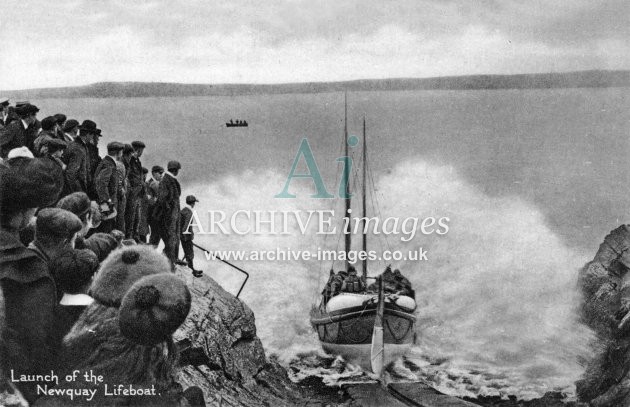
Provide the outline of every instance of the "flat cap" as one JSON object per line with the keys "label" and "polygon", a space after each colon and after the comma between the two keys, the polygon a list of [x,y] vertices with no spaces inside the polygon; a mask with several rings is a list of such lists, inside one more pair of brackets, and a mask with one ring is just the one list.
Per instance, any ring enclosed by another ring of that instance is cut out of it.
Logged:
{"label": "flat cap", "polygon": [[56,151],[63,150],[67,148],[67,144],[63,141],[58,139],[48,139],[42,144],[48,147],[49,154]]}
{"label": "flat cap", "polygon": [[66,132],[71,130],[78,126],[79,126],[79,122],[77,120],[71,119],[66,121],[63,127],[63,131],[65,131]]}
{"label": "flat cap", "polygon": [[142,166],[142,170],[143,174],[147,174],[149,170],[147,169],[149,168],[143,167]]}
{"label": "flat cap", "polygon": [[146,144],[141,141],[134,141],[131,143],[132,147],[133,147],[137,149],[140,148],[145,148],[146,146],[144,145]]}
{"label": "flat cap", "polygon": [[199,202],[199,201],[195,196],[191,195],[188,195],[185,200],[188,205],[189,203],[189,205],[195,202]]}
{"label": "flat cap", "polygon": [[170,170],[177,169],[181,169],[181,165],[178,161],[172,160],[173,161],[169,161],[167,165],[167,169]]}
{"label": "flat cap", "polygon": [[53,116],[48,116],[41,121],[42,130],[48,131],[53,129],[57,123],[57,119]]}
{"label": "flat cap", "polygon": [[74,214],[66,210],[58,208],[45,208],[38,212],[36,223],[36,239],[39,234],[44,234],[48,236],[56,236],[62,238],[69,238],[81,230],[83,227],[81,220]]}
{"label": "flat cap", "polygon": [[86,214],[91,208],[91,202],[87,194],[83,192],[74,192],[60,199],[56,206],[61,209],[69,211],[80,217]]}
{"label": "flat cap", "polygon": [[39,112],[39,108],[37,106],[27,103],[26,104],[17,106],[15,109],[16,114],[23,117],[26,116]]}
{"label": "flat cap", "polygon": [[16,108],[29,104],[30,104],[30,101],[26,100],[22,101],[17,101],[15,105]]}
{"label": "flat cap", "polygon": [[55,119],[56,119],[58,124],[61,125],[66,121],[67,117],[66,115],[59,113],[58,113],[54,115]]}
{"label": "flat cap", "polygon": [[114,141],[107,144],[107,151],[110,152],[117,152],[123,150],[124,146],[122,143]]}
{"label": "flat cap", "polygon": [[164,168],[158,165],[156,165],[152,167],[151,172],[160,172],[160,173],[164,172]]}

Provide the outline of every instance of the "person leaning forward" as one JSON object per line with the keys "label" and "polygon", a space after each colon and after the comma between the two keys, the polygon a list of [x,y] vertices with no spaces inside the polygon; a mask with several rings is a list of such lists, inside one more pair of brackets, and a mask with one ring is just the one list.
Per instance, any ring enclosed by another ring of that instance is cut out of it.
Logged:
{"label": "person leaning forward", "polygon": [[[117,194],[118,188],[118,174],[115,161],[119,160],[124,146],[118,142],[112,142],[107,145],[108,154],[100,163],[95,172],[95,188],[98,200],[102,213],[110,216],[117,210],[118,200]],[[100,232],[108,233],[114,228],[115,220],[115,215],[109,219],[103,220],[99,228]]]}

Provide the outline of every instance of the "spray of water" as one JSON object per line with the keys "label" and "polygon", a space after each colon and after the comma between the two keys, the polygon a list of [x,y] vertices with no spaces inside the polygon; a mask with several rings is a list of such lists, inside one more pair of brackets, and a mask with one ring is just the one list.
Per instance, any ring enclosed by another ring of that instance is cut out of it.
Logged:
{"label": "spray of water", "polygon": [[[421,247],[427,251],[428,262],[412,261],[394,264],[413,282],[419,305],[417,330],[418,342],[404,363],[394,365],[394,375],[405,379],[424,378],[446,393],[473,396],[478,394],[501,395],[513,394],[523,398],[535,397],[553,389],[571,392],[572,384],[583,370],[577,361],[588,355],[589,331],[576,322],[575,307],[577,300],[575,286],[577,270],[589,257],[566,246],[546,224],[544,217],[536,207],[516,196],[490,197],[470,186],[450,166],[438,165],[417,159],[399,163],[386,174],[376,177],[374,184],[380,210],[378,216],[451,218],[447,235],[418,235],[406,243],[396,236],[370,238],[372,249],[387,248],[405,250]],[[256,313],[258,333],[268,351],[277,355],[284,363],[322,353],[308,321],[309,310],[327,275],[330,263],[291,261],[241,263],[253,275],[241,297]],[[337,201],[310,199],[313,185],[306,181],[294,182],[291,188],[297,199],[275,199],[287,176],[270,170],[264,173],[247,171],[188,189],[200,198],[197,210],[203,220],[207,210],[222,210],[229,214],[238,210],[283,211],[329,209]],[[213,249],[250,250],[273,250],[277,247],[305,250],[317,247],[337,248],[338,237],[315,235],[311,229],[304,235],[293,222],[289,235],[231,235],[197,236],[198,242]],[[208,273],[235,293],[241,278],[220,263],[202,262]],[[370,262],[374,274],[384,268],[384,262]]]}

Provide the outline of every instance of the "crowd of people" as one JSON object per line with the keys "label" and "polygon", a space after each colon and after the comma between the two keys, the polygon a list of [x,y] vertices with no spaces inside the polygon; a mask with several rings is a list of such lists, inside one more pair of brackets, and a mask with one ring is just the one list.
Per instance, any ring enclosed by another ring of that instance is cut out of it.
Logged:
{"label": "crowd of people", "polygon": [[[177,179],[181,166],[178,161],[169,161],[166,167],[152,166],[150,179],[140,160],[146,145],[141,141],[125,144],[114,141],[107,144],[107,156],[100,157],[98,146],[102,133],[93,120],[78,121],[59,114],[37,120],[38,107],[25,101],[12,106],[0,98],[0,405],[178,405],[204,405],[201,390],[194,387],[185,390],[175,381],[177,353],[171,334],[185,321],[191,306],[191,295],[183,281],[172,273],[176,264],[187,264],[197,278],[203,274],[193,267],[192,236],[184,232],[190,221],[190,209],[180,210],[181,187]],[[62,378],[73,371],[96,372],[109,384],[156,389],[156,397],[121,395],[104,399],[103,383],[71,382],[64,386],[83,391],[91,386],[102,388],[89,404],[84,398],[40,393],[38,385],[61,386],[65,384],[29,379],[50,377],[52,372]],[[187,261],[178,260],[180,239]],[[190,195],[185,202],[192,207],[198,200]],[[164,253],[156,251],[160,240],[164,242]]]}

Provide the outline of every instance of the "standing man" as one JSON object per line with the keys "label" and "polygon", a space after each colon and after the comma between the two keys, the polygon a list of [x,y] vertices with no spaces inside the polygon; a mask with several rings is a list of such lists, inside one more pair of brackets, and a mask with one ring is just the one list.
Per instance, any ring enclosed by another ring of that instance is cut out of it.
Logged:
{"label": "standing man", "polygon": [[179,242],[180,204],[181,188],[177,178],[182,165],[177,161],[169,161],[167,165],[167,171],[159,184],[156,214],[160,222],[160,237],[165,243],[164,253],[170,260],[172,265],[185,263],[179,261],[178,256]]}
{"label": "standing man", "polygon": [[9,104],[9,99],[5,98],[0,98],[0,129],[9,125],[13,121],[17,120],[18,118],[14,111],[12,109]]}
{"label": "standing man", "polygon": [[75,119],[71,119],[66,121],[63,127],[63,140],[69,143],[74,141],[78,135],[79,129],[78,130],[79,125],[78,121],[74,120]]}
{"label": "standing man", "polygon": [[127,175],[129,184],[125,214],[125,224],[126,228],[125,233],[125,238],[138,241],[137,221],[139,208],[139,199],[143,191],[143,180],[142,165],[140,159],[144,151],[145,145],[142,141],[133,141],[131,144],[133,151],[129,158],[129,165]]}
{"label": "standing man", "polygon": [[97,201],[100,206],[101,212],[109,219],[104,219],[101,224],[98,231],[108,233],[114,229],[115,221],[115,217],[118,200],[117,193],[119,187],[118,182],[118,174],[115,161],[119,160],[122,154],[123,144],[116,142],[112,142],[107,145],[108,154],[100,163],[95,172],[95,187],[97,195]]}
{"label": "standing man", "polygon": [[156,216],[153,215],[157,208],[157,203],[159,184],[163,177],[164,171],[163,167],[157,165],[152,167],[151,177],[147,184],[148,220],[150,231],[149,244],[157,247],[160,240],[160,235],[159,231],[160,225],[160,219]]}
{"label": "standing man", "polygon": [[61,113],[58,113],[54,115],[57,125],[55,129],[56,138],[63,140],[64,136],[63,135],[63,126],[64,126],[67,119],[67,116]]}
{"label": "standing man", "polygon": [[24,146],[33,152],[33,144],[37,134],[37,130],[35,125],[36,121],[36,115],[39,110],[36,105],[25,104],[18,107],[15,111],[19,119],[12,122],[0,132],[0,156],[5,159],[10,150]]}
{"label": "standing man", "polygon": [[[87,140],[87,148],[91,171],[91,179],[95,179],[95,173],[96,169],[101,162],[101,158],[99,154],[98,145],[99,139],[102,135],[101,133],[101,129],[97,129],[96,132],[91,133]],[[97,200],[97,194],[92,183],[91,189],[89,186],[88,192],[88,196],[93,200]]]}
{"label": "standing man", "polygon": [[68,188],[70,192],[83,192],[88,193],[88,189],[92,182],[91,171],[88,150],[88,138],[98,130],[95,123],[90,120],[84,120],[79,129],[79,135],[74,142],[69,143],[68,147],[63,157],[64,161],[67,166],[66,173],[68,184]]}
{"label": "standing man", "polygon": [[188,266],[192,271],[193,277],[202,277],[203,271],[195,269],[193,264],[194,256],[194,249],[193,245],[194,233],[193,228],[188,228],[193,215],[193,209],[196,202],[199,202],[195,196],[191,195],[186,197],[186,206],[181,210],[180,219],[180,229],[181,233],[180,237],[181,243]]}
{"label": "standing man", "polygon": [[34,147],[33,154],[37,157],[45,155],[46,151],[42,151],[43,148],[49,141],[57,138],[56,131],[57,122],[55,116],[51,116],[44,118],[41,122],[42,130],[34,141]]}

